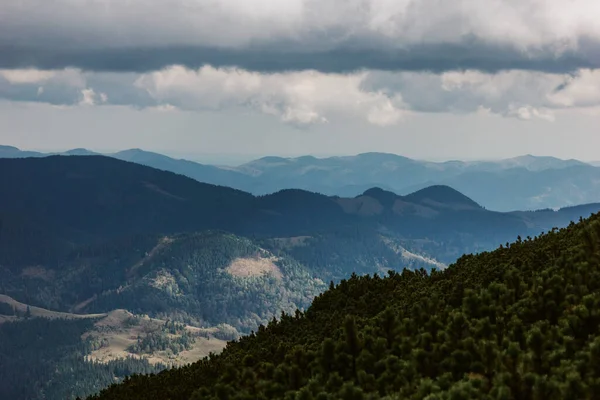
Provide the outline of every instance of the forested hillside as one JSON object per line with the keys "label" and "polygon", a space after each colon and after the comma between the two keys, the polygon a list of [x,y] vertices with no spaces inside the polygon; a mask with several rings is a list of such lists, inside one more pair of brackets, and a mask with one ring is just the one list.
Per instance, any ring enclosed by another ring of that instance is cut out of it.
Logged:
{"label": "forested hillside", "polygon": [[102,313],[117,309],[125,309],[138,314],[148,314],[158,318],[177,320],[197,326],[212,326],[225,323],[242,332],[248,332],[284,310],[289,312],[307,307],[316,295],[326,289],[326,285],[316,273],[283,253],[277,256],[248,239],[221,232],[194,233],[160,237],[149,235],[80,248],[62,261],[59,269],[45,269],[41,266],[25,268],[19,275],[3,270],[3,292],[27,303],[59,310],[68,310],[80,313]]}
{"label": "forested hillside", "polygon": [[165,365],[152,365],[147,361],[128,357],[104,363],[86,362],[83,357],[92,350],[94,343],[89,340],[81,340],[81,335],[91,328],[95,320],[77,319],[70,320],[58,319],[34,318],[17,322],[7,322],[0,324],[0,399],[23,399],[34,400],[49,399],[70,399],[74,396],[85,396],[96,392],[114,382],[132,374],[159,372]]}
{"label": "forested hillside", "polygon": [[199,399],[476,399],[600,399],[600,214],[590,218],[561,230],[553,230],[537,238],[517,241],[492,252],[464,256],[443,272],[414,271],[392,272],[386,277],[354,275],[316,298],[307,312],[283,316],[227,347],[223,353],[183,368],[163,372],[155,376],[136,376],[92,398],[102,400],[118,400],[156,398],[176,400]]}

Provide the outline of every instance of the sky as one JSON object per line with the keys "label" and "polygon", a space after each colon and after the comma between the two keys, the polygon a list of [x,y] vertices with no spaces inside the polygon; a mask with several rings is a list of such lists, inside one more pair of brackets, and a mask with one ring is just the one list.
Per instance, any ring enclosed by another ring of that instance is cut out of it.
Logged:
{"label": "sky", "polygon": [[265,155],[338,155],[380,150],[429,160],[502,158],[528,154],[595,160],[600,159],[600,15],[600,2],[591,0],[185,0],[19,0],[0,5],[0,143],[35,150],[64,150],[80,146],[101,152],[136,147],[181,156],[239,159]]}

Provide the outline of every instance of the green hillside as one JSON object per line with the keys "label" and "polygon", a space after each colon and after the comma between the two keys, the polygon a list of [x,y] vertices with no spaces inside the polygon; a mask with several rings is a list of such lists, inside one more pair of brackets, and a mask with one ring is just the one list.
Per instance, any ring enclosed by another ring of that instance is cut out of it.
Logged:
{"label": "green hillside", "polygon": [[492,252],[464,256],[446,270],[428,275],[423,271],[391,273],[385,278],[355,275],[317,297],[305,314],[286,315],[251,335],[229,345],[221,354],[183,368],[163,372],[155,376],[135,376],[93,398],[101,400],[120,399],[340,399],[600,399],[600,215],[596,214],[587,220],[533,239],[521,240]]}
{"label": "green hillside", "polygon": [[305,267],[294,260],[284,256],[276,256],[247,239],[230,234],[215,232],[195,233],[162,238],[156,247],[143,260],[124,271],[120,285],[99,293],[96,299],[85,306],[81,311],[92,312],[103,312],[118,308],[125,308],[136,313],[150,314],[160,318],[174,318],[199,326],[209,326],[225,323],[231,325],[242,332],[248,332],[284,310],[289,312],[307,307],[315,296],[326,288],[322,280],[313,277]]}
{"label": "green hillside", "polygon": [[243,332],[249,332],[284,310],[290,312],[307,307],[315,296],[326,289],[326,284],[308,268],[282,253],[277,256],[248,239],[226,233],[208,232],[165,236],[143,235],[79,248],[63,261],[59,269],[51,270],[41,266],[25,268],[19,275],[3,270],[3,292],[30,304],[80,313],[102,313],[117,309],[126,309],[137,314],[147,314],[158,318],[173,319],[197,326],[211,326],[226,323]]}
{"label": "green hillside", "polygon": [[31,399],[71,399],[75,394],[83,395],[94,393],[110,384],[131,374],[157,372],[165,368],[165,365],[153,365],[144,360],[131,357],[118,359],[105,363],[86,362],[83,357],[93,349],[94,343],[89,340],[82,340],[80,336],[90,329],[95,321],[90,319],[59,319],[33,318],[14,322],[0,323],[0,398],[8,400]]}

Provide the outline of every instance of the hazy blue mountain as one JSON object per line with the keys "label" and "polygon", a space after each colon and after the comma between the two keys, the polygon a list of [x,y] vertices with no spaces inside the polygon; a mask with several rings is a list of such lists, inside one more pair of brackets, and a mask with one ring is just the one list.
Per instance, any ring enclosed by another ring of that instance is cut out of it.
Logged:
{"label": "hazy blue mountain", "polygon": [[468,169],[484,170],[491,171],[497,171],[515,168],[523,168],[529,171],[540,171],[550,169],[561,169],[576,166],[583,166],[588,164],[574,159],[564,160],[555,157],[543,156],[534,156],[529,154],[512,158],[494,161],[480,161],[471,163]]}
{"label": "hazy blue mountain", "polygon": [[248,174],[264,182],[262,188],[272,190],[285,185],[316,191],[326,194],[347,196],[358,195],[364,187],[372,184],[404,195],[432,185],[445,185],[453,187],[489,209],[500,211],[523,209],[555,208],[600,201],[600,168],[575,160],[563,160],[552,157],[537,157],[530,155],[503,160],[470,162],[452,161],[438,163],[414,160],[395,155],[378,153],[367,153],[349,157],[335,157],[320,159],[304,157],[287,159],[270,157],[260,159],[240,166],[237,170]]}
{"label": "hazy blue mountain", "polygon": [[442,184],[451,186],[490,209],[504,211],[523,209],[535,210],[545,208],[555,208],[600,201],[600,168],[583,165],[575,165],[559,169],[551,169],[532,171],[521,168],[515,168],[499,171],[470,171],[450,178],[433,180],[420,185],[405,188],[402,192],[410,192],[425,186],[433,184]]}
{"label": "hazy blue mountain", "polygon": [[160,154],[139,149],[130,149],[107,155],[121,160],[133,162],[166,171],[168,171],[187,176],[198,181],[212,184],[232,187],[244,190],[249,189],[248,181],[248,177],[238,172],[219,167],[197,163],[192,161],[176,159]]}
{"label": "hazy blue mountain", "polygon": [[94,152],[84,148],[75,148],[77,149],[73,149],[60,153],[52,153],[55,154],[65,155],[78,156],[79,156],[101,155],[100,153]]}
{"label": "hazy blue mountain", "polygon": [[[421,161],[386,153],[366,153],[353,156],[319,158],[308,156],[294,158],[264,157],[236,167],[223,167],[201,164],[139,149],[132,149],[106,155],[112,157],[191,177],[197,181],[230,187],[249,192],[255,195],[264,195],[284,189],[300,189],[332,196],[355,197],[374,186],[401,194],[407,194],[429,186],[438,185],[450,186],[463,193],[488,209],[499,211],[532,210],[543,208],[556,208],[600,201],[600,168],[580,161],[528,155],[496,161],[458,161],[436,162]],[[46,156],[42,153],[20,151],[13,147],[5,146],[0,148],[0,157],[5,158]],[[86,155],[97,154],[84,149],[76,149],[61,154],[74,155]]]}
{"label": "hazy blue mountain", "polygon": [[10,146],[0,145],[0,158],[14,158],[37,157],[41,157],[47,154],[31,151],[23,151],[14,146]]}

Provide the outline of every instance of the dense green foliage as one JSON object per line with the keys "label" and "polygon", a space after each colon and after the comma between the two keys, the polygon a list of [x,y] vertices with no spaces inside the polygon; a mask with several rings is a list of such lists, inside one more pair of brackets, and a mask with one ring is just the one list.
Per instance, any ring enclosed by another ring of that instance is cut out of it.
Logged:
{"label": "dense green foliage", "polygon": [[138,337],[137,343],[131,346],[127,350],[130,352],[136,354],[151,354],[158,351],[164,351],[168,350],[173,354],[177,354],[182,351],[191,349],[195,339],[191,334],[185,332],[179,336],[175,337],[176,338],[171,337],[164,332],[154,332],[156,333],[151,333],[143,337]]}
{"label": "dense green foliage", "polygon": [[83,341],[80,336],[89,329],[94,321],[90,320],[54,320],[35,318],[29,320],[14,322],[6,322],[0,325],[0,399],[26,400],[40,400],[45,399],[56,400],[73,399],[77,396],[87,396],[129,375],[155,373],[167,367],[163,365],[151,365],[146,361],[133,358],[115,360],[105,364],[85,361],[84,357],[95,345],[89,341]]}
{"label": "dense green foliage", "polygon": [[[264,246],[278,254],[286,254],[307,267],[314,275],[327,282],[332,280],[336,282],[348,277],[351,272],[359,274],[385,273],[389,270],[401,271],[403,268],[416,269],[422,268],[431,269],[433,264],[417,260],[413,260],[403,257],[394,247],[409,241],[395,240],[372,232],[356,229],[354,230],[347,230],[309,237],[301,238],[297,244],[292,244],[294,239],[273,239],[264,241]],[[411,247],[416,247],[411,243],[406,243]]]}
{"label": "dense green foliage", "polygon": [[[315,296],[326,288],[324,282],[313,278],[305,267],[292,259],[283,256],[276,258],[248,239],[217,232],[207,232],[200,234],[178,235],[173,237],[144,262],[121,273],[125,278],[108,287],[92,302],[84,308],[89,312],[104,312],[119,308],[125,308],[135,313],[175,319],[202,326],[226,323],[241,331],[255,329],[283,310],[290,312],[298,308],[306,308]],[[238,258],[253,260],[271,260],[280,275],[268,273],[246,276],[237,276],[227,271],[227,267]],[[129,281],[128,287],[120,288],[123,281]]]}
{"label": "dense green foliage", "polygon": [[165,321],[165,324],[158,330],[150,333],[144,336],[138,336],[137,341],[134,345],[129,346],[127,350],[132,353],[137,354],[151,354],[155,352],[168,350],[172,354],[177,354],[182,351],[191,349],[195,339],[194,335],[187,331],[184,324],[179,323],[172,321]]}
{"label": "dense green foliage", "polygon": [[183,368],[167,371],[154,376],[135,376],[93,398],[104,400],[157,398],[176,400],[199,399],[471,399],[600,399],[600,214],[587,220],[559,231],[555,230],[534,239],[521,240],[492,252],[464,256],[445,271],[428,274],[424,270],[389,273],[388,277],[354,275],[316,298],[308,311],[293,316],[285,315],[250,335],[230,344],[223,353]]}

